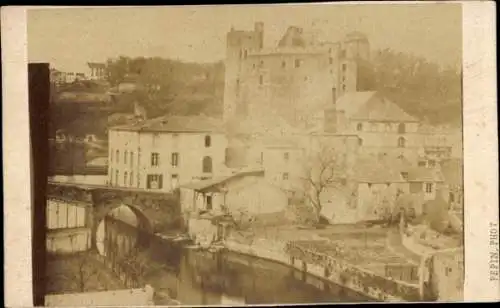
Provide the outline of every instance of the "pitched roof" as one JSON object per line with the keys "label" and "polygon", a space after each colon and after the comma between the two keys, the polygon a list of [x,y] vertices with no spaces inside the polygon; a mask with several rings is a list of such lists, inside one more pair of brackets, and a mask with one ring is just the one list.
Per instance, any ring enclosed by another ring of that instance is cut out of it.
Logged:
{"label": "pitched roof", "polygon": [[339,99],[336,103],[336,110],[343,111],[348,118],[367,121],[418,122],[418,119],[411,116],[401,109],[401,108],[378,93],[373,91],[367,91],[365,92],[355,92],[347,93],[341,97]]}
{"label": "pitched roof", "polygon": [[405,181],[401,174],[401,170],[391,167],[386,164],[382,162],[377,158],[373,157],[374,158],[359,158],[356,163],[353,169],[353,175],[355,180],[359,182],[370,183],[400,183]]}
{"label": "pitched roof", "polygon": [[247,170],[243,169],[234,173],[230,175],[222,176],[211,179],[204,180],[193,182],[187,184],[181,185],[181,188],[186,188],[191,189],[197,191],[205,191],[209,189],[233,179],[245,176],[258,176],[264,174],[264,170],[260,168],[256,168],[254,169],[250,168]]}
{"label": "pitched roof", "polygon": [[439,169],[428,168],[424,167],[414,167],[409,170],[408,171],[408,181],[411,182],[442,182],[444,179],[442,174]]}
{"label": "pitched roof", "polygon": [[137,122],[133,124],[117,126],[112,128],[114,130],[137,131],[160,132],[185,132],[189,133],[194,132],[224,132],[222,120],[216,118],[212,118],[204,116],[165,116],[145,121]]}

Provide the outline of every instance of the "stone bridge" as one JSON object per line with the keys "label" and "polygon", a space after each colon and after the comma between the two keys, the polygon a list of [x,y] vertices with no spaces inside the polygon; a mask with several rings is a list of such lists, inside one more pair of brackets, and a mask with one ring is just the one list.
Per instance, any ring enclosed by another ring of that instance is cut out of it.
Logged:
{"label": "stone bridge", "polygon": [[56,200],[74,205],[83,206],[86,208],[86,219],[85,226],[91,230],[91,248],[96,249],[96,235],[99,224],[104,218],[108,214],[114,209],[124,205],[130,208],[137,218],[139,234],[144,235],[139,237],[139,242],[146,239],[145,235],[156,233],[160,233],[178,229],[182,227],[182,221],[178,194],[173,193],[155,192],[133,189],[126,189],[114,187],[94,185],[61,183],[49,181],[47,189],[47,200]]}

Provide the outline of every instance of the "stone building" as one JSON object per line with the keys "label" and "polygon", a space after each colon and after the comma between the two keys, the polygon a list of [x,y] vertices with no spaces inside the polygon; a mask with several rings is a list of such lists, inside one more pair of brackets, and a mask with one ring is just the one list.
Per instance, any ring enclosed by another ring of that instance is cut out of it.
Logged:
{"label": "stone building", "polygon": [[168,192],[176,188],[181,184],[197,180],[211,178],[214,174],[225,173],[226,169],[225,160],[227,144],[227,140],[218,120],[202,116],[194,117],[171,116],[136,122],[135,124],[114,127],[109,130],[109,183],[113,186],[157,190]]}
{"label": "stone building", "polygon": [[359,70],[367,67],[366,62],[369,58],[370,49],[368,39],[359,32],[349,33],[341,42],[320,42],[314,39],[308,39],[302,28],[291,26],[287,30],[277,46],[268,49],[263,47],[264,23],[256,23],[253,31],[231,30],[227,35],[227,44],[224,107],[224,118],[227,122],[235,117],[246,117],[257,118],[264,113],[273,113],[295,125],[308,123],[308,111],[320,109],[332,104],[337,97],[349,92],[364,90],[359,82]]}

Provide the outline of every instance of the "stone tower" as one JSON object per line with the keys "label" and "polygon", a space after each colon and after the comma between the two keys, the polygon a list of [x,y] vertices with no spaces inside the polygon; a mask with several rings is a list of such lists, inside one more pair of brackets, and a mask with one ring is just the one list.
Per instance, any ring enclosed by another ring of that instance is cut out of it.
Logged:
{"label": "stone tower", "polygon": [[248,31],[236,30],[233,28],[227,33],[227,41],[225,67],[224,107],[223,115],[225,123],[226,122],[234,117],[238,112],[240,102],[239,95],[240,97],[241,77],[244,63],[248,55],[263,48],[264,24],[260,22],[255,23],[253,31]]}
{"label": "stone tower", "polygon": [[370,53],[370,47],[368,39],[363,33],[357,32],[351,32],[345,36],[341,43],[342,47],[339,56],[339,63],[340,65],[338,73],[338,80],[337,84],[338,94],[339,97],[346,93],[358,91],[365,89],[359,89],[359,83],[358,85],[359,78],[358,74],[362,65],[368,64]]}

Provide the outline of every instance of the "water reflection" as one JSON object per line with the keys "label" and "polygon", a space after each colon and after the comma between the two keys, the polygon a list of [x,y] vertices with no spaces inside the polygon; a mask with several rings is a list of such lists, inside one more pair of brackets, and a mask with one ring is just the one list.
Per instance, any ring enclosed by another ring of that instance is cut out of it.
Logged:
{"label": "water reflection", "polygon": [[[147,258],[150,269],[146,276],[146,282],[153,286],[158,294],[155,302],[160,305],[169,304],[167,297],[176,299],[184,305],[257,304],[347,302],[356,302],[369,300],[366,297],[341,287],[327,283],[320,279],[291,269],[287,266],[273,262],[226,251],[215,253],[185,248],[181,244],[164,240],[158,237],[151,237],[147,251],[142,252]],[[114,220],[112,224],[106,225],[107,235],[122,233],[129,229],[118,226],[118,222]],[[109,242],[121,237],[109,236]]]}
{"label": "water reflection", "polygon": [[230,252],[212,253],[179,248],[178,253],[182,254],[179,259],[176,288],[172,292],[183,305],[198,305],[223,304],[229,302],[235,304],[311,303],[318,303],[348,301],[365,301],[367,298],[346,289],[331,285],[318,278],[308,275],[306,277],[308,283],[301,280],[302,273],[280,264]]}

